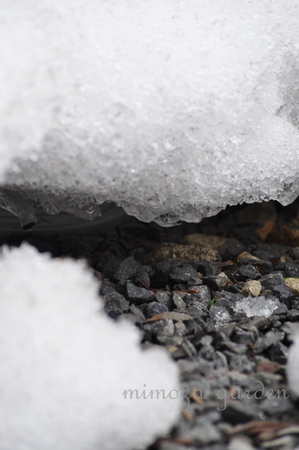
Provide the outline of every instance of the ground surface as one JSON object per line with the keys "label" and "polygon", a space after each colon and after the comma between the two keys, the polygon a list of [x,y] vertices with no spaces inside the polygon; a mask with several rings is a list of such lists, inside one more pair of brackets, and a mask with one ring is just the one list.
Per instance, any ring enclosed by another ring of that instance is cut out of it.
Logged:
{"label": "ground surface", "polygon": [[299,446],[299,403],[289,391],[286,381],[285,367],[292,335],[299,327],[299,202],[284,209],[275,202],[230,208],[213,218],[204,220],[199,224],[186,224],[170,229],[161,228],[156,225],[141,223],[134,219],[116,227],[88,236],[66,233],[44,238],[11,236],[8,240],[9,245],[19,245],[22,240],[27,240],[41,251],[49,251],[56,257],[67,255],[76,258],[85,258],[93,269],[96,277],[102,281],[100,293],[105,300],[105,312],[115,320],[130,320],[142,331],[142,344],[145,348],[154,345],[164,346],[180,368],[184,406],[180,420],[169,436],[163,437],[152,446],[150,450],[239,449],[293,449]]}

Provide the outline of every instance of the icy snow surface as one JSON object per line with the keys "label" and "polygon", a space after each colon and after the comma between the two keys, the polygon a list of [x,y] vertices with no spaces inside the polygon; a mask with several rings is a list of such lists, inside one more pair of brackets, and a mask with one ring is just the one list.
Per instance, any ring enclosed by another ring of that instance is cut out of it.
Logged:
{"label": "icy snow surface", "polygon": [[[178,369],[162,349],[141,350],[137,330],[127,323],[114,323],[102,313],[97,291],[99,286],[83,264],[66,259],[52,260],[49,256],[40,254],[30,246],[23,246],[19,249],[6,250],[0,258],[0,270],[3,281],[0,286],[0,450],[129,450],[143,448],[151,443],[158,434],[167,432],[178,416],[181,404],[181,399],[170,399],[179,396]],[[136,400],[136,394],[123,396],[123,391],[136,389],[140,398]],[[161,390],[159,398],[154,392],[150,398],[151,390]]]}
{"label": "icy snow surface", "polygon": [[98,214],[92,205],[107,200],[113,200],[128,212],[146,221],[154,220],[162,225],[173,224],[180,220],[199,221],[203,215],[212,215],[228,204],[276,199],[287,205],[298,195],[299,179],[298,157],[299,147],[299,0],[264,0],[260,2],[245,0],[217,0],[210,2],[203,0],[121,0],[70,0],[37,2],[33,0],[1,0],[0,26],[0,179],[10,187],[22,186],[23,195],[44,203],[46,209],[53,213],[69,208],[86,208],[88,214]]}
{"label": "icy snow surface", "polygon": [[248,297],[235,303],[236,304],[232,306],[235,312],[241,312],[245,313],[247,317],[258,316],[270,317],[277,309],[281,307],[281,304],[278,299],[273,296],[267,298],[263,296],[259,296],[257,297]]}

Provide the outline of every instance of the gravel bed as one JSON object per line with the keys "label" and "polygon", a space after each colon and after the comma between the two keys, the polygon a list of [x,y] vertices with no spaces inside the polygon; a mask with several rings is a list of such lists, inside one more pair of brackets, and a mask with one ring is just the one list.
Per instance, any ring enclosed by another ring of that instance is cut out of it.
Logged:
{"label": "gravel bed", "polygon": [[[265,204],[230,208],[212,219],[205,219],[199,224],[186,224],[170,229],[164,229],[152,224],[143,224],[134,219],[122,226],[90,236],[59,234],[52,239],[31,238],[25,239],[42,251],[50,251],[55,257],[68,256],[86,259],[101,283],[99,292],[104,300],[106,313],[116,321],[125,320],[132,322],[141,330],[144,349],[156,345],[165,347],[179,366],[181,377],[181,394],[184,399],[184,407],[180,420],[170,434],[158,440],[149,450],[193,450],[198,448],[211,450],[292,449],[299,445],[299,415],[298,402],[288,390],[285,373],[285,367],[293,333],[299,329],[299,237],[298,202],[284,209],[274,202]],[[7,242],[11,245],[19,245],[23,239],[13,236]]]}

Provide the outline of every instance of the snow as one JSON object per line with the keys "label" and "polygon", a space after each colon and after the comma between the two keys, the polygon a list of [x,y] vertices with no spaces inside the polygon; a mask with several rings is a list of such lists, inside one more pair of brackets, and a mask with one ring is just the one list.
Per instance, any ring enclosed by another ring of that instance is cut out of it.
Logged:
{"label": "snow", "polygon": [[299,334],[297,333],[292,336],[293,340],[293,344],[290,348],[289,350],[288,359],[286,367],[286,370],[288,382],[290,388],[299,398],[299,379],[298,375],[299,369]]}
{"label": "snow", "polygon": [[298,74],[299,70],[298,31],[299,6],[297,0],[266,0],[259,2],[229,0],[208,2],[201,0],[125,0],[121,2],[89,0],[66,0],[62,2],[25,0],[2,0],[0,12],[0,97],[0,179],[5,186],[22,191],[23,195],[44,204],[52,213],[69,208],[86,210],[86,215],[93,213],[91,206],[110,199],[142,220],[171,225],[181,220],[198,221],[204,216],[212,215],[228,204],[276,199],[286,205],[298,195],[299,101]]}
{"label": "snow", "polygon": [[[142,351],[139,343],[140,335],[130,323],[115,323],[104,315],[98,295],[98,284],[83,263],[64,259],[51,259],[49,255],[41,254],[27,244],[18,249],[4,249],[0,258],[0,269],[3,281],[0,286],[0,430],[1,450],[110,450],[141,449],[148,445],[160,434],[165,434],[178,418],[181,405],[179,394],[178,369],[164,350],[158,348]],[[138,391],[139,399],[130,397],[130,389]],[[162,390],[160,396],[148,394],[154,390]]]}

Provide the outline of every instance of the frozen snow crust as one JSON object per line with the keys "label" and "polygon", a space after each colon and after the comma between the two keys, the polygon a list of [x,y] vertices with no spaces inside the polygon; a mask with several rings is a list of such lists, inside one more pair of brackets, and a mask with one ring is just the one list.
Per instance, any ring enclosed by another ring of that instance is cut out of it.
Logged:
{"label": "frozen snow crust", "polygon": [[172,225],[180,220],[199,221],[201,217],[214,214],[229,204],[275,199],[285,204],[292,202],[299,192],[298,154],[299,150],[299,13],[297,0],[266,0],[259,2],[229,0],[208,2],[201,0],[125,0],[118,2],[111,0],[64,0],[60,2],[24,0],[2,0],[0,15],[0,94],[0,172],[2,183],[42,202],[53,212],[65,209],[65,197],[69,207],[112,200],[132,214],[145,221],[154,220],[163,225]]}
{"label": "frozen snow crust", "polygon": [[[177,419],[181,404],[178,376],[178,369],[162,349],[141,350],[139,332],[128,323],[114,323],[102,313],[97,292],[98,284],[82,263],[64,259],[53,259],[24,244],[20,249],[5,250],[0,259],[0,270],[4,281],[0,286],[0,450],[124,450],[141,449],[148,445],[160,434],[165,434]],[[122,392],[136,389],[139,399],[129,393],[124,396]],[[151,399],[149,392],[156,389],[161,391],[159,396],[154,393]]]}

